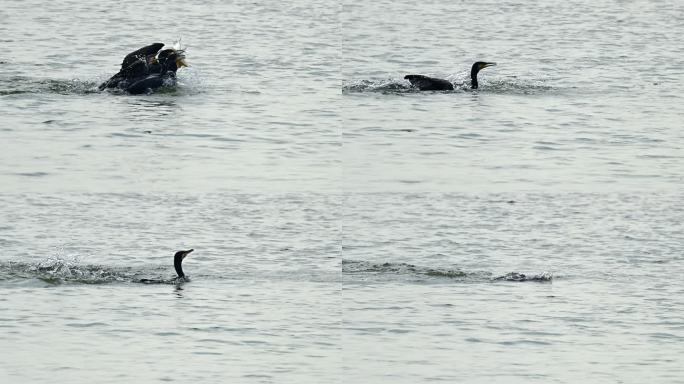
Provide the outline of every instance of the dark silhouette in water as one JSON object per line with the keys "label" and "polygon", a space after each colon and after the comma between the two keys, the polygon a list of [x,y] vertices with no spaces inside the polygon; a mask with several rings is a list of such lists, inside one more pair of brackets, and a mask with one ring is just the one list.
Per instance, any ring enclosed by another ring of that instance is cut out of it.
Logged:
{"label": "dark silhouette in water", "polygon": [[[451,90],[455,90],[453,84],[447,80],[444,79],[434,78],[422,75],[407,75],[403,78],[409,81],[414,87],[416,87],[421,91]],[[478,84],[477,75],[480,70],[490,66],[496,65],[496,63],[486,62],[480,62],[478,61],[473,64],[471,68],[471,89],[478,89]]]}
{"label": "dark silhouette in water", "polygon": [[151,65],[149,73],[143,76],[130,79],[129,84],[126,84],[125,90],[131,94],[140,94],[155,90],[165,85],[170,86],[175,85],[176,79],[176,73],[179,67],[187,66],[184,60],[184,56],[183,52],[172,49],[168,49],[160,52],[156,64]]}
{"label": "dark silhouette in water", "polygon": [[553,274],[545,272],[539,275],[526,275],[522,273],[510,272],[508,274],[494,278],[493,281],[500,281],[523,282],[533,281],[538,282],[550,282],[553,278]]}
{"label": "dark silhouette in water", "polygon": [[123,80],[143,75],[147,70],[148,65],[153,64],[156,60],[157,53],[161,50],[164,45],[163,43],[153,43],[155,44],[148,45],[126,55],[122,62],[120,71],[104,82],[98,87],[101,91],[107,88],[117,88]]}
{"label": "dark silhouette in water", "polygon": [[151,284],[160,283],[158,284],[171,283],[179,283],[189,281],[188,277],[184,273],[182,267],[182,263],[185,258],[190,253],[194,251],[194,249],[188,249],[190,250],[176,252],[174,256],[174,267],[177,274],[177,277],[170,280],[152,279],[141,279],[140,282],[142,283]]}
{"label": "dark silhouette in water", "polygon": [[138,94],[152,91],[159,88],[164,85],[175,85],[176,71],[180,68],[186,66],[184,51],[173,49],[159,50],[165,45],[162,43],[155,43],[127,54],[122,63],[120,71],[98,87],[100,90],[109,89],[120,89],[132,94]]}

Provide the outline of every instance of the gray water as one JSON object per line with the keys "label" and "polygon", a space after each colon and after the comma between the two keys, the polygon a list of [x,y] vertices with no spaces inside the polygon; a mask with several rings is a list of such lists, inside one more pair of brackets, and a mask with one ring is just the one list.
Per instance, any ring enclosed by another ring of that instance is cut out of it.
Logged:
{"label": "gray water", "polygon": [[[684,138],[682,123],[684,5],[674,1],[490,2],[486,1],[266,2],[203,1],[198,3],[69,1],[45,3],[33,0],[0,2],[0,231],[0,381],[11,383],[75,382],[332,383],[514,382],[557,383],[684,383],[684,323],[682,169]],[[178,87],[142,97],[95,92],[98,83],[117,71],[123,55],[153,41],[172,43],[181,35],[190,67],[180,70]],[[409,72],[444,77],[458,85],[453,92],[415,92],[402,77]],[[177,249],[195,248],[183,265],[192,281],[174,285],[171,257]],[[469,65],[478,60],[498,62],[480,73],[480,90],[468,89]],[[169,280],[169,284],[140,284],[146,278]]]}

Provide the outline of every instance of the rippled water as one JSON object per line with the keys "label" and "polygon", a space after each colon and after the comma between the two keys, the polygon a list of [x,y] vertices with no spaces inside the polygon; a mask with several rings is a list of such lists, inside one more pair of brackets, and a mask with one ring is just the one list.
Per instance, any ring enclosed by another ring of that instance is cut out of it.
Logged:
{"label": "rippled water", "polygon": [[[343,369],[345,382],[402,383],[444,382],[485,383],[599,383],[682,382],[684,328],[682,212],[683,106],[684,47],[678,37],[683,31],[684,5],[673,1],[546,1],[539,3],[478,1],[376,2],[344,2],[341,18],[342,44],[343,198]],[[403,77],[407,74],[424,74],[448,79],[457,86],[454,92],[416,92]],[[470,65],[477,60],[499,63],[479,73],[480,88],[474,92],[468,86]]]}
{"label": "rippled water", "polygon": [[[243,2],[189,2],[4,1],[0,10],[0,167],[0,353],[0,381],[15,383],[74,382],[332,383],[515,382],[558,383],[682,383],[684,344],[682,163],[684,143],[682,95],[684,5],[674,1],[545,1],[534,4],[507,1]],[[177,89],[139,96],[96,92],[97,84],[116,72],[124,54],[155,41],[172,43],[182,36],[190,66],[181,70]],[[403,77],[411,73],[444,77],[457,85],[451,92],[416,92]],[[172,253],[194,247],[183,266],[191,281],[173,284]],[[499,63],[481,72],[479,90],[468,89],[469,66],[477,59]],[[170,284],[140,284],[141,279],[164,279]]]}
{"label": "rippled water", "polygon": [[[4,1],[0,11],[0,115],[0,142],[4,143],[0,156],[0,288],[0,383],[92,382],[337,383],[340,372],[340,264],[337,193],[340,143],[335,102],[339,99],[336,28],[338,13],[324,2],[270,3],[207,1],[197,3],[85,1]],[[187,60],[191,67],[180,71],[178,88],[144,97],[95,92],[97,84],[117,71],[124,54],[157,40],[171,45],[180,35],[187,46]],[[183,266],[192,281],[184,284],[140,284],[139,280],[173,278],[172,255],[178,249],[195,248]]]}

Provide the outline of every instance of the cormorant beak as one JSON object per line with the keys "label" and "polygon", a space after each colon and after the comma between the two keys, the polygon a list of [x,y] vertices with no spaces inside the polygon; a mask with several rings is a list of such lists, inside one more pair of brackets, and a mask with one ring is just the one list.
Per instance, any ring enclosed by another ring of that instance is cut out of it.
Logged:
{"label": "cormorant beak", "polygon": [[188,65],[185,61],[185,59],[184,50],[178,49],[174,49],[174,52],[177,54],[176,63],[177,68],[179,69],[183,67],[188,67]]}
{"label": "cormorant beak", "polygon": [[494,62],[488,62],[484,63],[481,67],[481,69],[483,69],[491,66],[495,66],[498,64]]}
{"label": "cormorant beak", "polygon": [[189,254],[195,250],[193,249],[191,249],[187,251],[186,250],[182,257],[183,260],[188,254]]}

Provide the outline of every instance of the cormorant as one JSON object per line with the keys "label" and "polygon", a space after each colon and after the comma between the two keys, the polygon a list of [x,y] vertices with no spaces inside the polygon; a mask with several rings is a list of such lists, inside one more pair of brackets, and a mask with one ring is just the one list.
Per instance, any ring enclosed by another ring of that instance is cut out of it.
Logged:
{"label": "cormorant", "polygon": [[160,52],[157,59],[157,63],[150,65],[148,73],[142,76],[131,78],[124,88],[129,94],[139,94],[156,89],[165,85],[174,85],[176,80],[176,71],[181,67],[188,67],[184,60],[185,56],[183,50],[167,49]]}
{"label": "cormorant", "polygon": [[163,43],[153,43],[155,44],[148,45],[126,55],[122,62],[120,71],[109,79],[101,84],[98,88],[103,91],[106,88],[117,88],[122,80],[140,76],[147,70],[148,65],[155,63],[157,53],[161,50],[164,45]]}
{"label": "cormorant", "polygon": [[194,251],[194,249],[190,249],[186,251],[179,251],[175,253],[174,258],[174,267],[179,279],[186,279],[186,277],[182,269],[182,263],[185,257],[190,253]]}
{"label": "cormorant", "polygon": [[126,55],[122,63],[121,70],[105,82],[99,86],[100,91],[106,88],[117,88],[132,94],[140,94],[160,87],[163,85],[171,85],[175,84],[175,73],[181,67],[186,66],[184,51],[180,49],[167,49],[160,51],[164,44],[160,43],[156,43],[151,45],[144,47]]}
{"label": "cormorant", "polygon": [[[407,80],[421,91],[450,90],[454,90],[453,84],[447,80],[420,75],[407,75],[403,78]],[[477,89],[478,87],[477,75],[480,70],[490,66],[496,65],[496,63],[488,62],[480,62],[478,61],[473,64],[471,68],[471,89]]]}
{"label": "cormorant", "polygon": [[194,251],[194,249],[190,249],[183,251],[179,251],[174,254],[174,267],[177,274],[176,278],[170,280],[152,279],[141,279],[140,282],[147,284],[152,284],[159,283],[157,284],[172,283],[177,283],[184,282],[189,280],[184,273],[182,267],[182,263],[185,258],[190,253]]}

